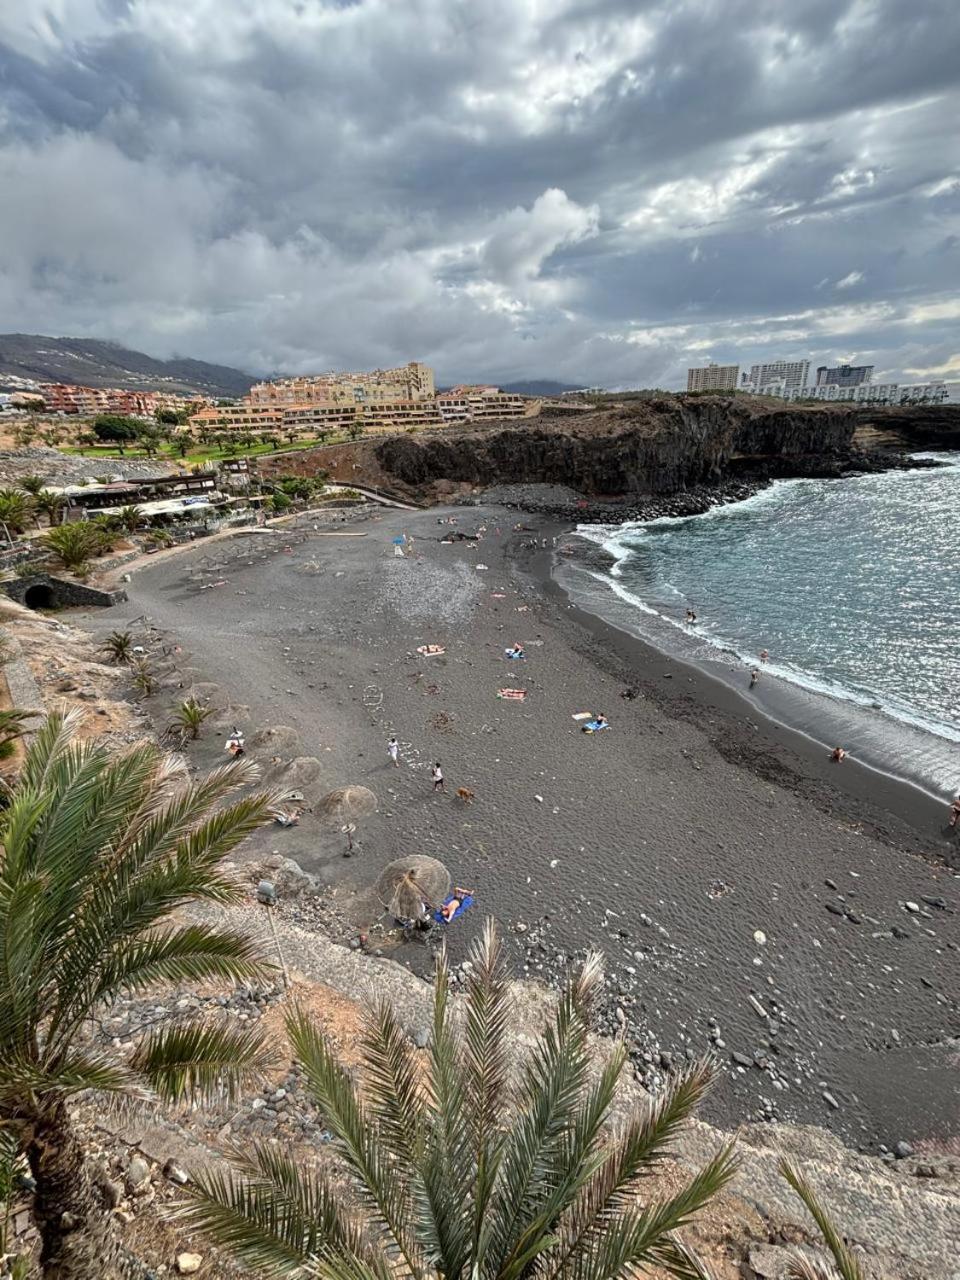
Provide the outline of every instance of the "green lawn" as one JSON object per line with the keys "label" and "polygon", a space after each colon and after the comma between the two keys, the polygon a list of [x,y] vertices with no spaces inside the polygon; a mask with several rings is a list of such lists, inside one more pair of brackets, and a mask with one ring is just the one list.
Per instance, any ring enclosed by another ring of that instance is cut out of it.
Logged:
{"label": "green lawn", "polygon": [[[212,444],[195,446],[182,458],[177,449],[167,445],[155,453],[152,461],[179,464],[189,467],[200,466],[208,462],[261,456],[267,454],[293,452],[314,447],[321,443],[332,444],[344,442],[348,437],[344,434],[334,434],[321,441],[317,439],[299,438],[295,443],[279,442],[268,444],[258,443],[248,448],[239,447],[233,452],[226,451],[221,445]],[[62,453],[106,460],[126,459],[149,460],[149,456],[143,448],[127,446],[122,454],[118,448],[103,446],[77,446],[59,445]]]}

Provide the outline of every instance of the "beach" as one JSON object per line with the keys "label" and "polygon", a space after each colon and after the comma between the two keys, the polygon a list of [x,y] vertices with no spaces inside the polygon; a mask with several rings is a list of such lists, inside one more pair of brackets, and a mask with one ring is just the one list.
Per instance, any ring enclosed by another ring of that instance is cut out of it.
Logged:
{"label": "beach", "polygon": [[[170,650],[178,678],[146,706],[159,728],[181,686],[207,696],[219,714],[187,756],[200,769],[222,761],[225,735],[235,720],[270,779],[285,777],[297,758],[307,803],[337,787],[358,783],[376,792],[380,812],[357,826],[358,852],[345,859],[345,838],[307,813],[298,828],[264,830],[248,844],[252,862],[279,851],[331,884],[357,933],[380,918],[370,889],[384,864],[409,852],[438,856],[477,900],[471,911],[442,932],[457,962],[489,914],[505,928],[517,973],[550,982],[589,946],[604,950],[609,974],[606,1026],[626,1033],[635,1070],[652,1091],[688,1058],[714,1052],[725,1074],[705,1113],[723,1126],[763,1118],[825,1125],[853,1146],[944,1143],[960,1136],[956,1074],[960,883],[947,865],[958,846],[945,838],[945,810],[921,792],[850,760],[838,769],[811,738],[786,730],[728,686],[574,607],[550,572],[568,528],[501,508],[456,507],[417,512],[379,512],[350,525],[243,535],[158,559],[133,573],[126,605],[71,617],[99,634],[130,624]],[[371,932],[377,947],[426,973],[439,931],[408,941]],[[604,712],[612,728],[587,736],[575,715]],[[434,793],[430,766],[441,761],[446,790]],[[400,739],[399,769],[386,754],[391,733]],[[528,656],[510,662],[503,651],[517,641]],[[403,558],[394,555],[393,537],[412,539]],[[508,687],[526,690],[523,700],[496,696]],[[481,540],[448,540],[483,530]]]}

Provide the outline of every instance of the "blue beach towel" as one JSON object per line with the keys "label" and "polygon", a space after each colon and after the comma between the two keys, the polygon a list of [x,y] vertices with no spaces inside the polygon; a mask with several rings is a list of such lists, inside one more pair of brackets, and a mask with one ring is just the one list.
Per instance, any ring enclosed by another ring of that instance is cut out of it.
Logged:
{"label": "blue beach towel", "polygon": [[[447,924],[456,919],[466,911],[473,905],[474,899],[473,895],[467,895],[460,901],[460,905],[449,920],[444,917],[439,910],[434,911],[433,916],[434,920],[440,924]],[[443,903],[444,907],[454,900],[454,895],[450,894]]]}
{"label": "blue beach towel", "polygon": [[610,727],[609,722],[601,724],[595,720],[591,720],[582,725],[582,732],[593,733],[599,732]]}

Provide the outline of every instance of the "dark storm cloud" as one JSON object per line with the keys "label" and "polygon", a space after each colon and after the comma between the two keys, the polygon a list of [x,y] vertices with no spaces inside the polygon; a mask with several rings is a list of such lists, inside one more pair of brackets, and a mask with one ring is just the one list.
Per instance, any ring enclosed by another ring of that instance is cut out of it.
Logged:
{"label": "dark storm cloud", "polygon": [[960,203],[958,136],[960,18],[953,0],[801,0],[787,7],[778,0],[539,0],[359,0],[355,3],[144,0],[49,0],[44,10],[0,15],[0,179],[6,192],[0,248],[0,327],[118,336],[160,354],[176,350],[265,370],[429,359],[443,378],[544,376],[615,383],[677,383],[688,363],[801,354],[868,358],[897,375],[960,365],[952,298],[956,294]]}

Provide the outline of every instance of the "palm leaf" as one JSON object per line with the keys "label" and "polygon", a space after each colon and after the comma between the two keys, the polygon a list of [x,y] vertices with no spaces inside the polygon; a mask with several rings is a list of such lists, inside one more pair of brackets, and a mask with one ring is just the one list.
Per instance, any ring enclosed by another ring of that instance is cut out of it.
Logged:
{"label": "palm leaf", "polygon": [[411,1273],[419,1278],[423,1272],[423,1262],[409,1216],[410,1198],[405,1173],[385,1157],[372,1124],[347,1073],[336,1060],[325,1038],[300,1010],[296,1009],[287,1014],[286,1029],[313,1093],[342,1154],[356,1177],[359,1191],[375,1221],[392,1242],[392,1252],[400,1256]]}
{"label": "palm leaf", "polygon": [[[779,1166],[780,1173],[799,1196],[819,1227],[842,1280],[864,1280],[864,1273],[859,1261],[841,1238],[825,1209],[820,1203],[810,1183],[795,1165],[786,1159],[781,1159]],[[799,1280],[806,1280],[801,1271]]]}
{"label": "palm leaf", "polygon": [[235,1098],[242,1083],[262,1075],[274,1061],[273,1052],[265,1047],[257,1027],[242,1029],[202,1022],[195,1022],[161,1028],[154,1031],[137,1047],[131,1060],[131,1068],[143,1076],[160,1096],[172,1100],[228,1097]]}

